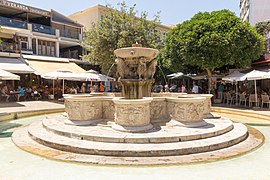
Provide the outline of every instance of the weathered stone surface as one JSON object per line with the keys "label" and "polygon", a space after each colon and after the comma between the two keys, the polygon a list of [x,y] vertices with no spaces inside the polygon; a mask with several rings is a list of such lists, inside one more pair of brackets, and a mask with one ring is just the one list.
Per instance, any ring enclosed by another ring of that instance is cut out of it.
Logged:
{"label": "weathered stone surface", "polygon": [[204,102],[206,98],[202,97],[195,97],[193,98],[167,98],[167,106],[168,112],[171,117],[171,119],[181,122],[198,122],[203,120],[204,108]]}
{"label": "weathered stone surface", "polygon": [[114,118],[115,110],[115,106],[112,100],[114,98],[112,97],[106,97],[105,99],[105,96],[102,100],[102,115],[103,119],[108,119],[113,120]]}
{"label": "weathered stone surface", "polygon": [[153,97],[153,99],[151,103],[150,104],[150,116],[151,122],[165,122],[169,121],[169,114],[168,114],[166,98],[162,97]]}
{"label": "weathered stone surface", "polygon": [[[143,130],[143,131],[147,130],[144,128],[148,127],[149,129],[153,126],[150,126],[150,104],[152,100],[152,98],[146,98],[134,100],[125,99],[121,98],[114,98],[113,101],[115,105],[115,124],[123,127],[128,131],[132,132],[133,131],[135,132]],[[115,129],[119,129],[117,125]],[[133,127],[137,127],[137,129],[135,128]]]}
{"label": "weathered stone surface", "polygon": [[[28,129],[28,133],[32,139],[42,144],[59,150],[76,153],[82,154],[99,155],[123,157],[138,157],[167,156],[182,155],[193,154],[216,150],[231,146],[243,141],[248,136],[247,129],[244,125],[235,123],[233,129],[227,133],[209,138],[200,139],[198,134],[198,139],[190,141],[182,141],[167,143],[121,143],[90,141],[82,139],[78,137],[69,137],[57,135],[44,129],[41,122],[37,122],[30,125]],[[196,131],[196,128],[193,130]]]}
{"label": "weathered stone surface", "polygon": [[65,111],[67,112],[69,119],[69,120],[76,121],[81,121],[88,120],[86,121],[93,120],[102,119],[103,114],[102,111],[102,99],[93,97],[87,97],[89,98],[83,97],[68,97],[66,98],[65,99]]}
{"label": "weathered stone surface", "polygon": [[114,124],[113,122],[109,121],[96,123],[95,125],[79,127],[66,125],[64,122],[67,118],[63,116],[50,116],[43,120],[42,119],[42,124],[45,129],[58,135],[79,139],[81,138],[85,140],[105,142],[141,143],[158,142],[162,143],[166,143],[184,141],[189,141],[199,139],[212,137],[227,133],[233,129],[233,123],[228,119],[223,118],[221,119],[206,119],[207,125],[202,128],[197,128],[195,131],[194,129],[176,125],[170,122],[166,124],[161,125],[155,124],[153,129],[145,133],[132,133],[115,131],[115,130],[111,128]]}

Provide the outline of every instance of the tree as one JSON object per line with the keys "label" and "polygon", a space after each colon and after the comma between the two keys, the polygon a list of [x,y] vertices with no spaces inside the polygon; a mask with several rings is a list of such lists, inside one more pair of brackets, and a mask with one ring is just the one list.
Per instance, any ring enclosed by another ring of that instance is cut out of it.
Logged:
{"label": "tree", "polygon": [[258,33],[262,35],[263,37],[264,35],[265,41],[265,52],[268,53],[269,53],[270,47],[270,21],[265,21],[261,22],[258,22],[255,26],[256,29]]}
{"label": "tree", "polygon": [[137,42],[143,45],[143,47],[149,47],[156,48],[159,42],[161,41],[158,34],[155,30],[156,26],[159,21],[159,17],[157,14],[152,21],[147,20],[147,12],[142,12],[140,17],[135,16],[137,12],[135,9],[136,7],[135,3],[132,7],[128,7],[124,2],[119,4],[120,6],[120,10],[117,10],[109,6],[106,7],[107,15],[101,21],[96,24],[94,24],[92,29],[87,32],[84,40],[84,44],[87,49],[89,53],[85,58],[89,60],[91,63],[100,65],[102,72],[107,72],[115,60],[114,54],[114,50],[119,48],[128,47]]}
{"label": "tree", "polygon": [[[220,68],[226,65],[235,65],[240,67],[249,66],[252,60],[255,60],[261,56],[264,50],[264,41],[262,36],[258,34],[252,26],[246,22],[241,22],[240,18],[236,17],[235,14],[227,10],[219,10],[221,11],[206,12],[197,14],[189,20],[177,25],[174,29],[170,31],[166,41],[167,42],[163,50],[162,58],[168,60],[167,64],[173,69],[183,69],[185,65],[197,66],[201,69],[207,71],[209,80],[212,76],[212,72],[217,68]],[[212,87],[209,83],[209,89]]]}
{"label": "tree", "polygon": [[255,26],[256,29],[258,33],[264,36],[267,36],[265,35],[269,34],[270,30],[270,21],[264,21],[262,22],[258,22]]}

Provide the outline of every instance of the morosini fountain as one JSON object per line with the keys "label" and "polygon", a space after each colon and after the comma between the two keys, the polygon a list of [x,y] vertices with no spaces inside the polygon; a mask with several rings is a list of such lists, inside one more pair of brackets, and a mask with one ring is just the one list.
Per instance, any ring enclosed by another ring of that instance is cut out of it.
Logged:
{"label": "morosini fountain", "polygon": [[122,88],[122,93],[99,93],[87,95],[71,95],[65,97],[65,113],[61,115],[51,115],[40,121],[18,130],[13,135],[13,140],[16,145],[24,150],[53,159],[75,162],[91,163],[96,164],[129,165],[173,164],[216,160],[241,154],[250,151],[262,143],[261,133],[240,123],[235,123],[226,118],[214,117],[210,112],[212,95],[202,95],[171,93],[150,93],[157,62],[156,58],[159,52],[155,49],[142,47],[136,43],[134,46],[115,50],[117,72]]}

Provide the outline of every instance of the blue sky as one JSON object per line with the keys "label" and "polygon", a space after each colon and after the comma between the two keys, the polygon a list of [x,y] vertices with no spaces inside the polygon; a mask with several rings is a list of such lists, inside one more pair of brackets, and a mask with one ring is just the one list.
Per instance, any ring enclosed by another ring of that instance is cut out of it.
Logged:
{"label": "blue sky", "polygon": [[[228,9],[236,13],[237,16],[239,16],[239,0],[135,0],[126,0],[126,3],[130,6],[136,3],[138,12],[147,11],[149,14],[149,19],[152,19],[155,14],[159,11],[161,12],[160,17],[162,24],[177,24],[189,19],[195,14],[200,11],[202,12],[206,11],[210,11],[224,9]],[[43,0],[14,0],[12,1],[44,9],[53,9],[65,15],[69,15],[95,5],[100,4],[102,5],[111,4],[116,7],[118,2],[122,2],[122,0]]]}

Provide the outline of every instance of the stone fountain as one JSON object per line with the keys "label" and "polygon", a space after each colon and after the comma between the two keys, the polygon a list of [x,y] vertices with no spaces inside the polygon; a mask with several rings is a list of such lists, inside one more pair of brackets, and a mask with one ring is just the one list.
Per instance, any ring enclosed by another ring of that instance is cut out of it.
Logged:
{"label": "stone fountain", "polygon": [[151,88],[157,63],[156,58],[159,52],[155,49],[142,47],[136,43],[133,47],[122,48],[114,51],[116,57],[117,71],[122,88],[121,94],[115,93],[92,93],[88,95],[69,95],[65,97],[65,114],[49,116],[41,121],[32,124],[15,132],[12,139],[21,149],[53,159],[78,162],[101,164],[126,164],[131,165],[172,164],[205,161],[209,161],[221,158],[228,157],[250,151],[263,142],[258,137],[259,132],[248,129],[244,124],[234,123],[227,118],[214,117],[211,113],[211,95],[195,95],[176,93],[151,93]]}

